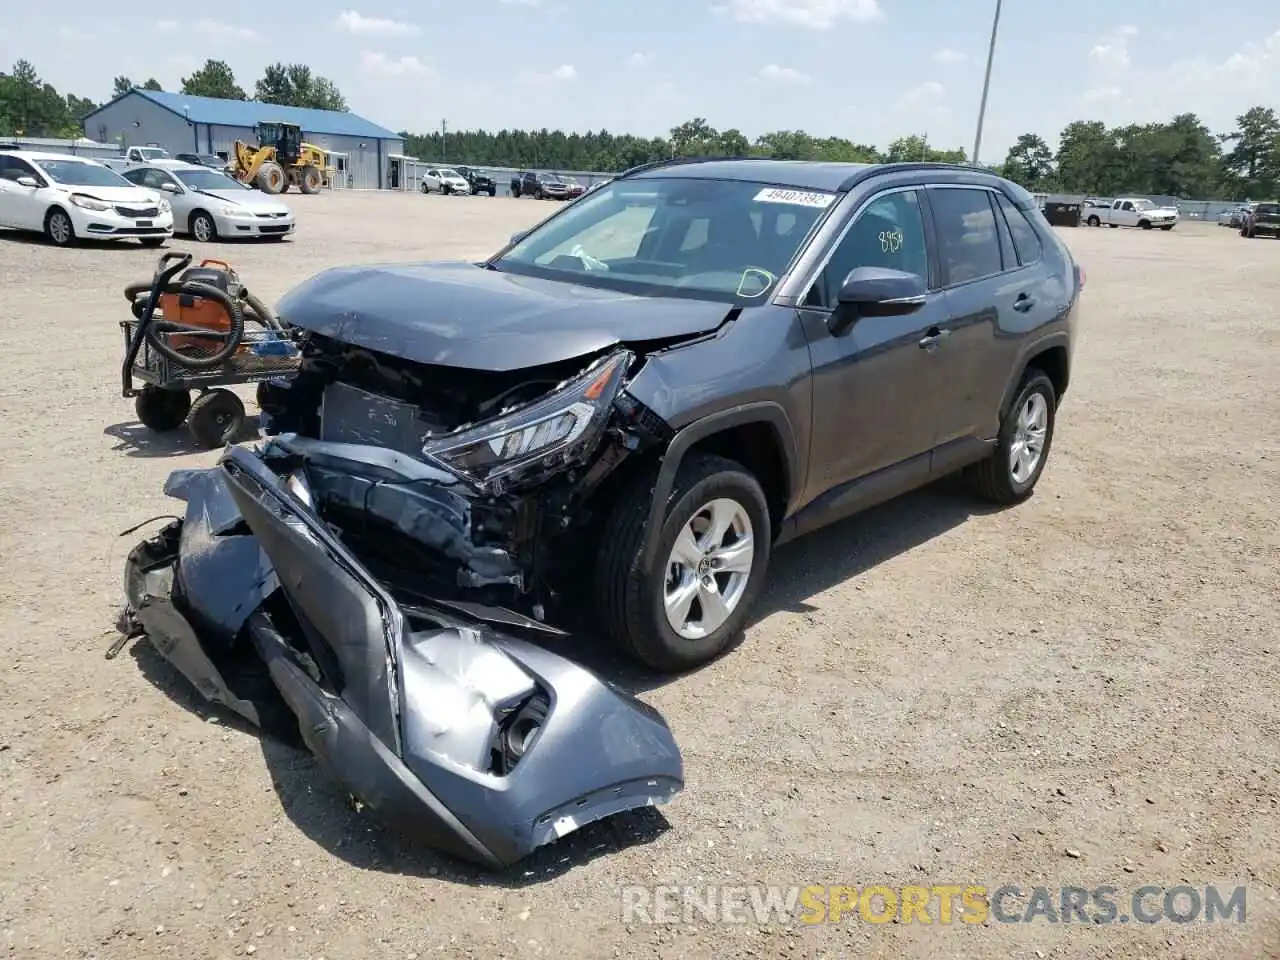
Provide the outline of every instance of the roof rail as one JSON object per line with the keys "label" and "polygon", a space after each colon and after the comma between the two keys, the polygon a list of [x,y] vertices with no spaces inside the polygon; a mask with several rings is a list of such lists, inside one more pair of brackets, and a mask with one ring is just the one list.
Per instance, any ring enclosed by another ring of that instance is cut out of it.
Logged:
{"label": "roof rail", "polygon": [[650,161],[628,169],[617,175],[615,179],[625,178],[645,171],[668,166],[674,166],[695,163],[763,159],[759,158],[735,156],[718,156],[708,155],[701,156],[675,157]]}
{"label": "roof rail", "polygon": [[884,167],[889,166],[895,171],[909,172],[919,170],[943,170],[960,171],[995,177],[1000,176],[992,171],[964,164],[930,161],[905,161],[892,163],[870,164],[863,169],[851,174],[838,188],[840,192],[846,192],[859,182],[874,174],[882,172]]}

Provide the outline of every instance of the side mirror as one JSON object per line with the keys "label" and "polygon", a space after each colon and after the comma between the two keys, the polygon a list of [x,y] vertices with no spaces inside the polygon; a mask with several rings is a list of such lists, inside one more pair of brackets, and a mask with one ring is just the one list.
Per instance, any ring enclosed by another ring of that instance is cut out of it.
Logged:
{"label": "side mirror", "polygon": [[854,268],[846,278],[838,294],[838,302],[828,326],[832,335],[838,335],[848,330],[860,317],[883,317],[907,315],[920,309],[927,302],[927,283],[920,275],[892,269],[870,266]]}
{"label": "side mirror", "polygon": [[19,185],[24,187],[35,188],[39,187],[39,183],[33,176],[20,176],[15,182]]}
{"label": "side mirror", "polygon": [[165,192],[173,194],[179,194],[183,191],[177,184],[170,182],[165,182],[161,184],[159,189]]}

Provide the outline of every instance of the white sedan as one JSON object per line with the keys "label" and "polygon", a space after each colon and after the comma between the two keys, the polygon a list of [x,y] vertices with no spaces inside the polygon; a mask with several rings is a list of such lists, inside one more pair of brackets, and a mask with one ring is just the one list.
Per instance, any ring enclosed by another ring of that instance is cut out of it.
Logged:
{"label": "white sedan", "polygon": [[169,202],[135,186],[105,165],[81,156],[20,150],[0,150],[0,226],[44,233],[56,245],[67,246],[82,238],[136,239],[146,246],[161,246],[173,233],[173,216]]}
{"label": "white sedan", "polygon": [[225,173],[203,166],[171,160],[162,160],[133,167],[122,174],[130,182],[153,192],[155,196],[166,198],[173,208],[174,233],[187,233],[200,243],[239,237],[257,237],[280,241],[295,231],[296,224],[294,212],[280,199],[247,186]]}

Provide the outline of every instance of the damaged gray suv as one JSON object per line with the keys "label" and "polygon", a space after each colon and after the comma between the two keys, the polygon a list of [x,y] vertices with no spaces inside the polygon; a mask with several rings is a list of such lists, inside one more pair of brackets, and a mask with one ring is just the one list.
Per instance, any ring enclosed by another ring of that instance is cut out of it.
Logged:
{"label": "damaged gray suv", "polygon": [[555,621],[557,605],[581,596],[587,579],[600,622],[624,648],[659,671],[682,671],[716,657],[738,636],[762,587],[772,546],[947,474],[963,469],[980,495],[1007,505],[1028,497],[1045,467],[1057,410],[1069,383],[1073,320],[1084,276],[1022,188],[976,169],[936,164],[856,165],[735,159],[660,163],[631,171],[538,224],[485,262],[360,266],[327,270],[294,290],[280,304],[281,317],[306,332],[302,370],[290,383],[261,391],[276,455],[306,466],[316,509],[355,551],[393,581]]}
{"label": "damaged gray suv", "polygon": [[303,347],[299,372],[259,391],[268,440],[258,448],[231,446],[214,469],[175,471],[165,489],[186,511],[129,553],[118,645],[142,635],[206,697],[268,732],[294,731],[348,792],[403,829],[459,857],[500,869],[598,818],[669,801],[683,786],[683,761],[668,725],[656,711],[537,642],[575,610],[595,610],[606,631],[642,661],[665,672],[689,669],[719,654],[738,636],[764,584],[771,546],[959,469],[984,497],[1009,505],[1028,497],[1042,474],[1067,381],[1083,274],[1022,189],[979,170],[937,165],[868,166],[729,160],[657,164],[630,172],[571,203],[484,262],[366,266],[327,270],[291,292],[279,306]]}

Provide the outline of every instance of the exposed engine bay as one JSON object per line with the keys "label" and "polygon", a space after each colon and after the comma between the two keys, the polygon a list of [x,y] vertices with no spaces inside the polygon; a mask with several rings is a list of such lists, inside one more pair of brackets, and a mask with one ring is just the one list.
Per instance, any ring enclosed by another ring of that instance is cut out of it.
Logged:
{"label": "exposed engine bay", "polygon": [[264,460],[279,472],[300,471],[317,511],[383,578],[439,596],[441,591],[479,602],[507,606],[542,617],[548,601],[556,598],[558,572],[578,566],[591,523],[590,499],[632,453],[669,442],[669,427],[625,392],[625,383],[643,362],[633,351],[618,348],[537,368],[495,373],[413,362],[311,333],[304,341],[301,369],[290,381],[267,384],[259,392],[266,434],[273,437],[263,450]]}

